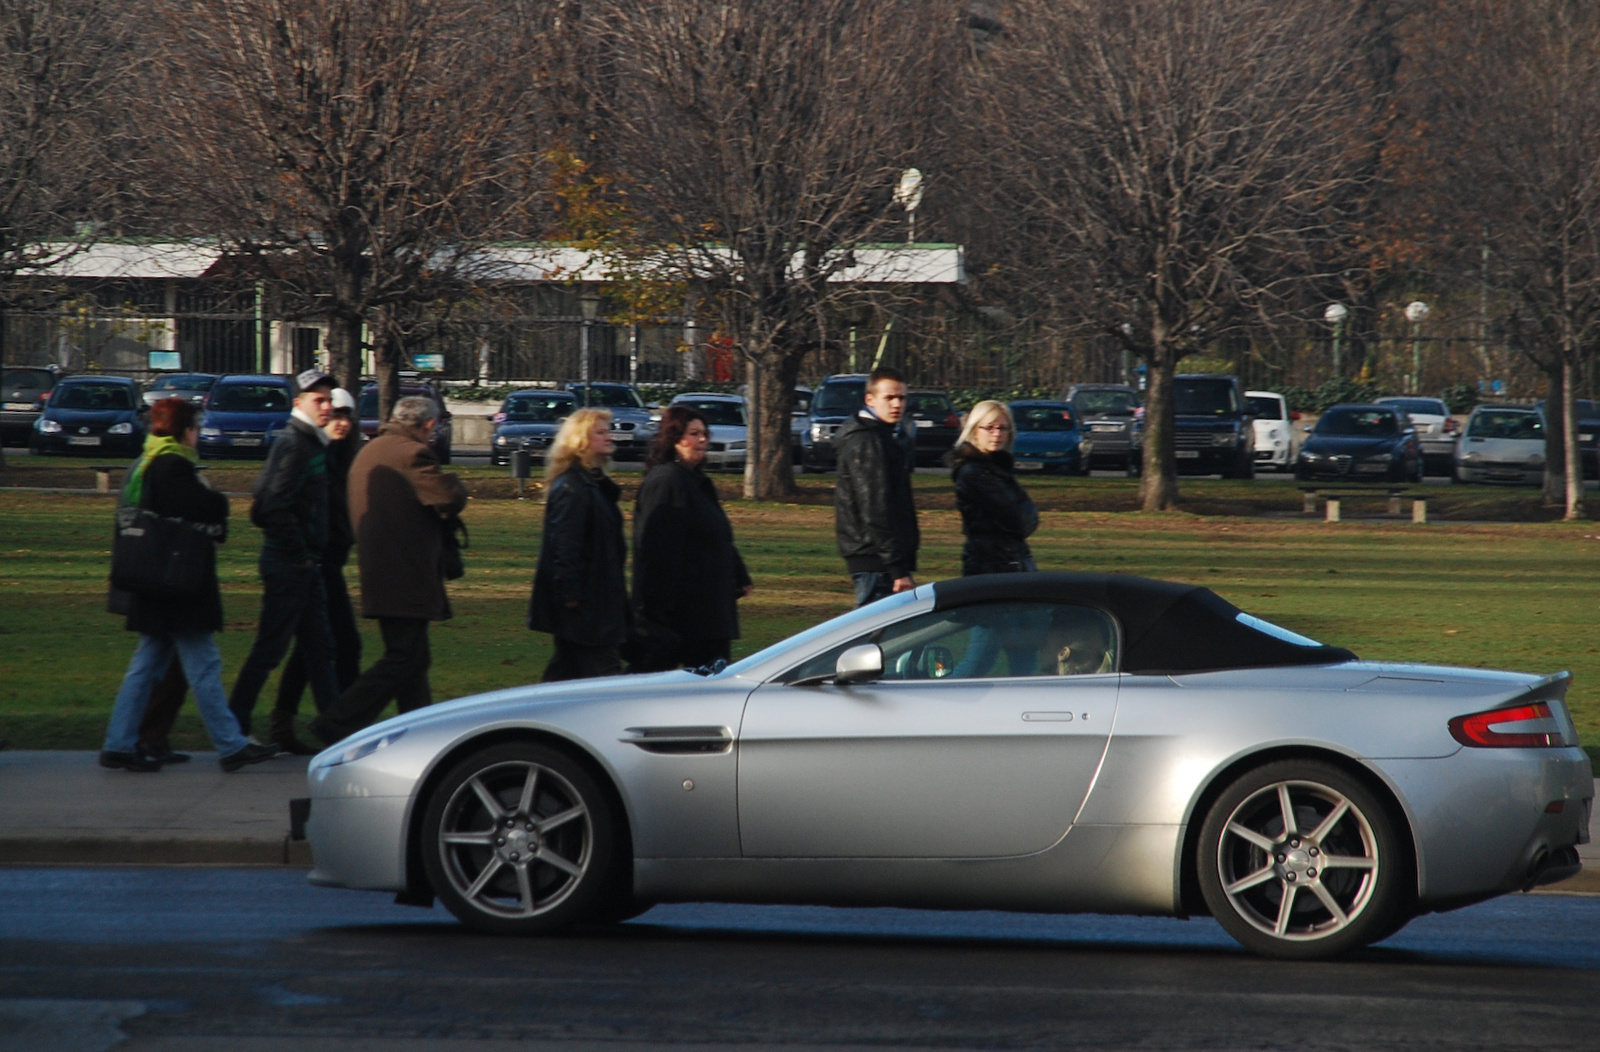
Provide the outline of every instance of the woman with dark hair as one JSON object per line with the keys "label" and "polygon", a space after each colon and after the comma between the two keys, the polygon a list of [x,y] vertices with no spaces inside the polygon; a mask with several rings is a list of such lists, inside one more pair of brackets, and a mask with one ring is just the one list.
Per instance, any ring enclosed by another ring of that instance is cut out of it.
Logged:
{"label": "woman with dark hair", "polygon": [[632,622],[626,590],[626,547],[619,486],[605,470],[615,446],[611,434],[612,413],[603,409],[586,408],[575,411],[563,422],[547,453],[546,508],[528,620],[529,629],[552,633],[555,651],[542,676],[544,682],[613,675],[623,672],[619,648],[627,638]]}
{"label": "woman with dark hair", "polygon": [[649,671],[679,667],[698,667],[730,659],[731,640],[740,637],[736,601],[751,592],[752,581],[734,544],[733,531],[717,495],[714,483],[702,471],[710,433],[705,417],[687,406],[669,406],[664,412],[658,433],[651,447],[635,510],[633,598],[646,629],[664,628],[677,637],[677,645],[633,664],[632,671]]}
{"label": "woman with dark hair", "polygon": [[[184,601],[142,594],[131,595],[125,628],[140,633],[140,639],[116,699],[99,761],[101,766],[137,771],[158,771],[162,762],[136,750],[138,731],[153,685],[166,674],[175,654],[195,695],[198,709],[226,772],[276,756],[278,747],[254,744],[245,737],[228,705],[221,679],[221,658],[213,634],[222,627],[222,605],[213,562],[197,595]],[[210,489],[196,473],[198,429],[196,407],[182,399],[159,400],[152,408],[150,428],[142,457],[128,474],[122,494],[122,505],[145,508],[163,517],[181,519],[217,540],[225,539],[229,505],[225,496]]]}

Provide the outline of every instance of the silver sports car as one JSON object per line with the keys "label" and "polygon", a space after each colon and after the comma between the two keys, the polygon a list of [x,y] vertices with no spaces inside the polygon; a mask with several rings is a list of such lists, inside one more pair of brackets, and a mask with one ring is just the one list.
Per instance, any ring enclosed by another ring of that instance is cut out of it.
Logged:
{"label": "silver sports car", "polygon": [[615,921],[670,900],[1213,916],[1246,947],[1271,956],[1317,959],[1386,938],[1419,913],[1448,909],[1575,874],[1594,802],[1590,766],[1563,700],[1571,677],[1369,662],[1247,615],[1202,587],[1121,576],[1043,573],[980,576],[929,584],[838,617],[706,676],[688,671],[520,687],[436,705],[374,726],[318,755],[310,765],[311,802],[297,804],[321,885],[393,891],[403,903],[442,902],[466,924],[491,932],[540,934],[578,923]]}

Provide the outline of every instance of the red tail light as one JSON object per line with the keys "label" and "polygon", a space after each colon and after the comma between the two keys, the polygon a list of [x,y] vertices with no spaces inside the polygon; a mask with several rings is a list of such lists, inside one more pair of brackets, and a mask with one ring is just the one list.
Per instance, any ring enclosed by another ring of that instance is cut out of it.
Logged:
{"label": "red tail light", "polygon": [[1453,738],[1466,747],[1518,748],[1563,747],[1566,743],[1559,727],[1553,730],[1526,726],[1519,729],[1516,724],[1528,725],[1538,721],[1553,721],[1553,715],[1547,703],[1538,703],[1510,706],[1455,718],[1449,721],[1449,730]]}
{"label": "red tail light", "polygon": [[1448,434],[1452,434],[1459,430],[1459,423],[1452,417],[1446,417],[1443,422],[1442,429],[1443,433]]}
{"label": "red tail light", "polygon": [[961,425],[961,419],[959,415],[954,412],[950,412],[945,418],[943,426],[950,428],[959,428]]}

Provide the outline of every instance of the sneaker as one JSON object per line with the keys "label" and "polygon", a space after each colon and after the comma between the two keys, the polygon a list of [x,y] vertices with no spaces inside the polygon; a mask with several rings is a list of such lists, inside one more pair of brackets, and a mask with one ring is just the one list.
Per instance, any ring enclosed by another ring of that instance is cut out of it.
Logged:
{"label": "sneaker", "polygon": [[138,772],[158,772],[162,765],[157,761],[134,752],[122,752],[103,750],[99,755],[98,762],[100,766],[111,769],[120,769]]}
{"label": "sneaker", "polygon": [[280,750],[276,744],[263,745],[251,743],[241,749],[219,759],[219,765],[224,772],[234,772],[247,765],[259,763],[277,756]]}

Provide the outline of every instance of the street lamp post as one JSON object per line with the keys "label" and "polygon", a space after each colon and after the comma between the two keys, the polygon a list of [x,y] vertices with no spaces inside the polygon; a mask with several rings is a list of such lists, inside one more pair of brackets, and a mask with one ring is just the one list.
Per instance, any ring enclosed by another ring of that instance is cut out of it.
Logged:
{"label": "street lamp post", "polygon": [[1341,350],[1345,324],[1349,314],[1348,308],[1339,302],[1329,303],[1324,312],[1324,319],[1332,325],[1332,363],[1334,378],[1340,378],[1342,373]]}
{"label": "street lamp post", "polygon": [[915,243],[915,215],[923,195],[923,176],[919,169],[911,167],[904,170],[894,192],[894,201],[906,209],[908,220],[908,244]]}
{"label": "street lamp post", "polygon": [[580,295],[580,308],[583,320],[580,336],[580,379],[583,384],[583,403],[586,407],[590,401],[589,383],[590,377],[590,352],[592,327],[597,316],[601,300],[598,290],[593,285],[584,285]]}
{"label": "street lamp post", "polygon": [[1420,328],[1422,321],[1428,317],[1430,309],[1427,303],[1415,299],[1405,307],[1404,314],[1411,325],[1412,355],[1412,371],[1409,385],[1409,393],[1420,393],[1421,385],[1421,353]]}

